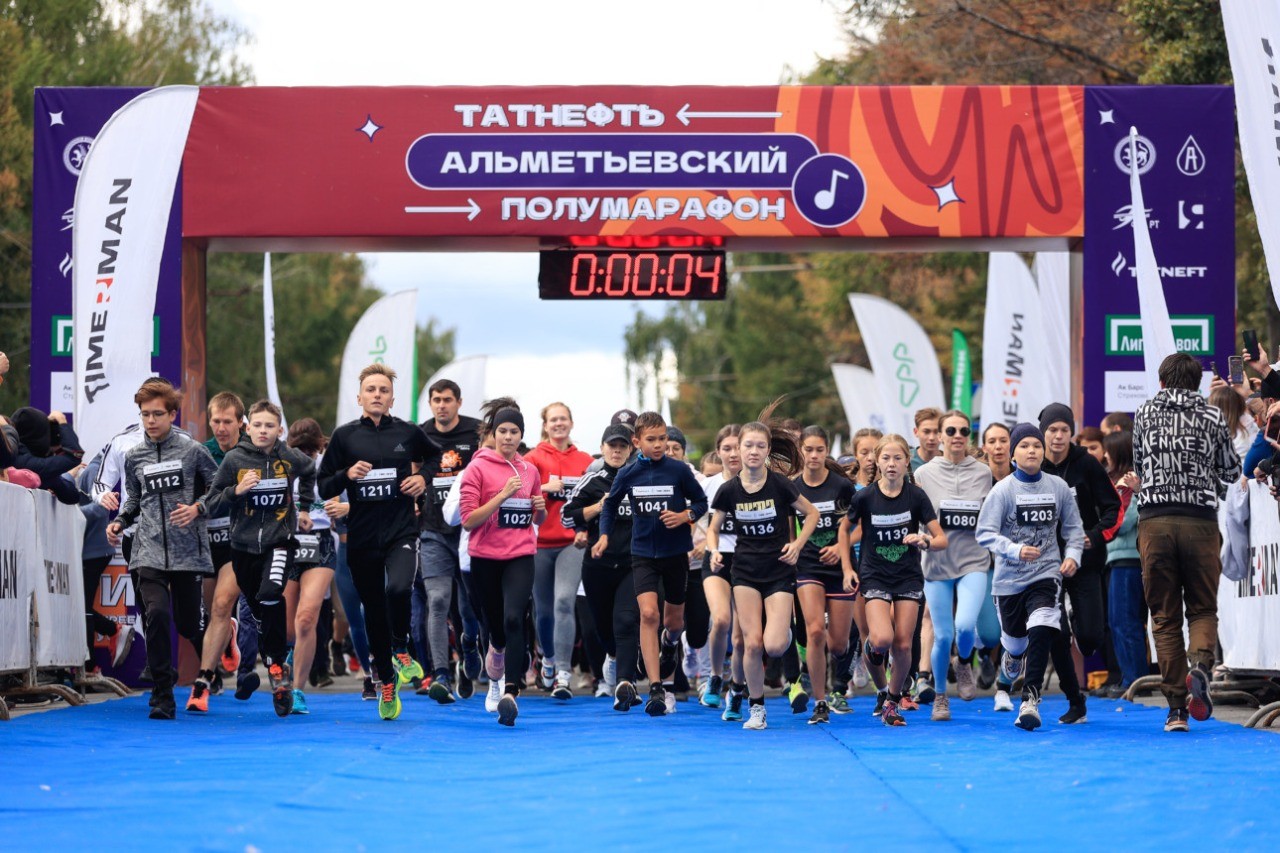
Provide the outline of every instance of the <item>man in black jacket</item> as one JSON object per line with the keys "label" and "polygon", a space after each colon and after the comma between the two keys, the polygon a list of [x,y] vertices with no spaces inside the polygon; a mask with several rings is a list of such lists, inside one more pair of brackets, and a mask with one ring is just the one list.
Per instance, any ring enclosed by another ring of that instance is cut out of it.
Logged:
{"label": "man in black jacket", "polygon": [[56,411],[47,415],[41,410],[31,407],[23,407],[14,412],[8,425],[0,428],[5,432],[13,458],[12,467],[30,470],[40,477],[42,488],[52,491],[61,503],[78,504],[79,495],[73,482],[61,476],[80,466],[83,453],[78,438],[62,413]]}

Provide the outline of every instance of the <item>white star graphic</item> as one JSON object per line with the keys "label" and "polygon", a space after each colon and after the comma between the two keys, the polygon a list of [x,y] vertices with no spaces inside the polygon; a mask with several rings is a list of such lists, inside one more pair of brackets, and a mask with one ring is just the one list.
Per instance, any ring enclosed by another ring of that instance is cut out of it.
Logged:
{"label": "white star graphic", "polygon": [[371,142],[374,136],[382,127],[374,122],[370,114],[364,125],[356,130],[365,134]]}
{"label": "white star graphic", "polygon": [[65,125],[63,118],[63,111],[49,112],[50,126]]}
{"label": "white star graphic", "polygon": [[954,187],[954,178],[943,185],[936,187],[930,187],[935,193],[938,199],[938,207],[939,211],[949,204],[954,202],[963,203],[963,200],[957,194]]}
{"label": "white star graphic", "polygon": [[1111,124],[1115,123],[1114,115],[1114,110],[1100,110],[1100,125]]}

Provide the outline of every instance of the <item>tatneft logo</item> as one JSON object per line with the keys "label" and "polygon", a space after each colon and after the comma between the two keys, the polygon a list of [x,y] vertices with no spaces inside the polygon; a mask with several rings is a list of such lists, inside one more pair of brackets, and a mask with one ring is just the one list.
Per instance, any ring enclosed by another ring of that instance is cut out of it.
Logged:
{"label": "tatneft logo", "polygon": [[[51,354],[56,357],[69,357],[74,355],[73,348],[73,318],[68,315],[54,315],[52,319],[51,342]],[[153,338],[152,357],[158,357],[160,353],[160,316],[153,316]]]}
{"label": "tatneft logo", "polygon": [[[1138,175],[1143,175],[1150,171],[1156,160],[1156,149],[1152,142],[1144,136],[1138,135],[1135,142]],[[1114,158],[1117,168],[1123,173],[1128,175],[1130,171],[1130,139],[1126,137],[1117,142],[1114,152]]]}
{"label": "tatneft logo", "polygon": [[[1158,266],[1159,276],[1163,279],[1203,279],[1207,277],[1207,266]],[[1118,251],[1116,256],[1109,265],[1115,275],[1120,278],[1127,269],[1130,278],[1136,278],[1136,267],[1132,266],[1122,251]]]}
{"label": "tatneft logo", "polygon": [[[1176,315],[1170,317],[1177,351],[1197,356],[1214,355],[1214,315]],[[1141,319],[1138,315],[1107,315],[1106,355],[1141,355],[1143,351],[1143,337]]]}

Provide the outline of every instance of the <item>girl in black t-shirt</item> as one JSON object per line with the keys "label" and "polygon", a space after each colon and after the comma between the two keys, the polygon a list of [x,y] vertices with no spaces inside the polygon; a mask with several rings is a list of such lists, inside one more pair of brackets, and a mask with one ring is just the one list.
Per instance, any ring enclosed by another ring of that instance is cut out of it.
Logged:
{"label": "girl in black t-shirt", "polygon": [[[859,571],[861,592],[866,601],[870,654],[879,660],[892,648],[892,677],[881,720],[888,726],[906,725],[898,709],[905,680],[910,674],[913,636],[923,598],[923,574],[919,551],[945,549],[947,542],[929,498],[922,489],[906,481],[910,457],[908,445],[901,436],[890,434],[878,441],[875,456],[879,479],[855,495],[848,514],[851,523],[862,525]],[[845,588],[852,591],[855,579],[850,569],[845,571]],[[921,527],[927,527],[928,533],[919,533]]]}
{"label": "girl in black t-shirt", "polygon": [[[777,442],[769,426],[757,421],[743,426],[739,437],[742,469],[738,476],[720,487],[712,505],[714,515],[708,531],[707,545],[713,568],[718,569],[722,561],[717,542],[726,512],[733,511],[738,535],[731,573],[735,607],[743,635],[745,675],[749,692],[750,715],[743,728],[754,730],[765,729],[763,653],[780,658],[791,642],[790,627],[794,605],[795,567],[798,557],[819,522],[819,513],[787,476],[769,470],[770,455],[778,448],[789,448],[792,459],[798,454],[794,443],[789,437]],[[797,536],[791,539],[793,511],[803,512],[805,520]]]}

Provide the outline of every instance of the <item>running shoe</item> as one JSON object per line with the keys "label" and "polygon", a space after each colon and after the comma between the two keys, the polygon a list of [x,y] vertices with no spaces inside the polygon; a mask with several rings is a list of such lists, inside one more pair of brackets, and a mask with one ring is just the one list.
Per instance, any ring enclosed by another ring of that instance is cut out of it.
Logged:
{"label": "running shoe", "polygon": [[500,701],[504,693],[505,685],[505,678],[497,678],[490,681],[485,701],[485,710],[490,713],[494,713],[498,711]]}
{"label": "running shoe", "polygon": [[906,721],[900,712],[898,703],[887,699],[884,704],[882,716],[882,722],[887,726],[906,726]]}
{"label": "running shoe", "polygon": [[[810,677],[807,671],[802,671],[799,676],[799,680],[805,692],[812,695],[813,693]],[[803,663],[803,656],[801,656],[802,660]],[[804,647],[797,647],[802,649]]]}
{"label": "running shoe", "polygon": [[665,630],[660,636],[660,676],[663,681],[671,679],[674,675],[680,651],[678,638],[673,644],[667,644]]}
{"label": "running shoe", "polygon": [[433,678],[429,676],[424,680],[414,679],[409,685],[412,686],[416,680],[417,685],[414,689],[415,694],[425,696],[430,694],[430,690],[433,682]]}
{"label": "running shoe", "polygon": [[325,688],[333,685],[334,681],[333,678],[325,668],[318,670],[313,670],[310,676],[309,681],[311,685],[316,688]]}
{"label": "running shoe", "polygon": [[291,714],[296,715],[308,715],[309,711],[305,694],[301,689],[293,689]]}
{"label": "running shoe", "polygon": [[553,687],[551,693],[552,697],[558,700],[568,700],[573,697],[573,693],[571,683],[571,673],[566,670],[560,670],[555,673]]}
{"label": "running shoe", "polygon": [[722,697],[721,693],[723,685],[723,681],[721,676],[712,675],[706,682],[700,695],[699,700],[700,704],[706,707],[716,708],[721,707],[722,701]]}
{"label": "running shoe", "polygon": [[1164,732],[1189,732],[1188,715],[1188,711],[1184,708],[1170,708],[1168,714],[1164,727]]}
{"label": "running shoe", "polygon": [[229,640],[220,658],[220,665],[223,671],[229,675],[237,672],[241,661],[241,653],[238,647],[238,619],[231,616]]}
{"label": "running shoe", "polygon": [[842,692],[834,692],[829,694],[825,702],[830,712],[840,715],[849,714],[852,710],[846,697]]}
{"label": "running shoe", "polygon": [[499,724],[508,727],[514,727],[516,719],[518,715],[518,707],[515,696],[508,694],[504,694],[499,701],[497,709]]}
{"label": "running shoe", "polygon": [[664,699],[666,707],[666,715],[675,714],[677,710],[677,696],[673,685],[664,685]]}
{"label": "running shoe", "polygon": [[767,728],[765,706],[762,703],[758,704],[751,704],[749,710],[749,717],[743,724],[743,729],[748,730],[763,730]]}
{"label": "running shoe", "polygon": [[690,646],[687,639],[687,634],[682,634],[682,638],[684,646],[684,652],[682,664],[682,668],[687,679],[691,681],[695,680],[699,673],[699,650]]}
{"label": "running shoe", "polygon": [[808,708],[809,694],[807,693],[801,680],[791,683],[788,693],[788,698],[793,714],[800,714],[806,712]]}
{"label": "running shoe", "polygon": [[936,696],[931,713],[931,721],[951,721],[951,716],[949,698],[944,694]]}
{"label": "running shoe", "polygon": [[742,720],[741,706],[745,695],[730,688],[722,715],[722,720],[732,722]]}
{"label": "running shoe", "polygon": [[631,682],[625,681],[621,681],[617,686],[613,694],[614,698],[613,709],[620,712],[628,712],[639,701],[636,689]]}
{"label": "running shoe", "polygon": [[919,710],[919,704],[909,695],[904,693],[904,694],[897,704],[899,711],[915,711]]}
{"label": "running shoe", "polygon": [[544,658],[538,674],[537,686],[546,691],[551,691],[554,685],[556,673],[554,660],[549,660]]}
{"label": "running shoe", "polygon": [[601,679],[595,682],[593,696],[595,698],[610,698],[613,694],[608,685],[603,679]]}
{"label": "running shoe", "polygon": [[1012,712],[1014,709],[1009,692],[1002,689],[995,692],[994,697],[994,705],[993,710],[997,712]]}
{"label": "running shoe", "polygon": [[210,682],[209,691],[211,695],[220,695],[223,690],[223,676],[219,670],[215,670],[212,682]]}
{"label": "running shoe", "polygon": [[822,724],[829,723],[829,707],[827,702],[823,700],[818,700],[815,704],[814,710],[808,721],[808,725]]}
{"label": "running shoe", "polygon": [[645,706],[645,713],[651,716],[662,716],[667,713],[666,692],[661,685],[652,685],[650,688],[649,696]]}
{"label": "running shoe", "polygon": [[920,673],[915,680],[912,697],[917,704],[921,705],[926,704],[930,704],[934,701],[936,694],[932,673]]}
{"label": "running shoe", "polygon": [[400,683],[398,677],[394,677],[389,681],[382,684],[378,687],[378,711],[381,719],[390,721],[398,718],[402,710],[402,705],[399,695],[399,689]]}
{"label": "running shoe", "polygon": [[112,662],[112,666],[118,668],[124,663],[128,656],[135,638],[136,631],[132,623],[119,624],[117,633],[107,638],[109,652]]}
{"label": "running shoe", "polygon": [[971,701],[977,695],[977,686],[975,682],[975,676],[972,659],[964,660],[956,660],[955,667],[957,691],[960,699],[964,701]]}
{"label": "running shoe", "polygon": [[1213,706],[1210,694],[1210,685],[1211,677],[1207,668],[1202,665],[1198,664],[1191,668],[1186,680],[1187,689],[1189,693],[1186,710],[1191,719],[1202,721],[1208,720],[1212,716]]}
{"label": "running shoe", "polygon": [[464,635],[461,640],[462,662],[462,670],[467,678],[474,681],[479,676],[482,666],[482,659],[478,647],[477,640]]}
{"label": "running shoe", "polygon": [[1041,726],[1041,717],[1039,712],[1040,696],[1039,691],[1032,687],[1025,687],[1023,697],[1015,723],[1016,726],[1028,731],[1033,731]]}
{"label": "running shoe", "polygon": [[1085,696],[1081,694],[1078,699],[1070,702],[1068,710],[1058,718],[1059,724],[1075,724],[1087,722],[1087,713]]}
{"label": "running shoe", "polygon": [[607,687],[609,694],[612,695],[617,685],[617,664],[616,657],[612,655],[606,655],[602,667],[602,681]]}
{"label": "running shoe", "polygon": [[870,681],[870,677],[865,656],[859,652],[855,656],[850,671],[853,685],[859,689],[865,688]]}
{"label": "running shoe", "polygon": [[429,697],[442,705],[453,704],[456,700],[448,674],[440,671],[433,678],[428,693]]}
{"label": "running shoe", "polygon": [[882,717],[884,707],[888,698],[888,694],[886,690],[877,691],[876,702],[873,711],[873,716]]}
{"label": "running shoe", "polygon": [[457,693],[458,697],[465,700],[471,698],[474,694],[474,680],[466,674],[464,663],[460,660],[456,665],[455,669],[457,684]]}
{"label": "running shoe", "polygon": [[371,701],[377,699],[377,692],[372,678],[367,676],[363,679],[361,699],[365,701]]}
{"label": "running shoe", "polygon": [[984,690],[988,689],[995,683],[997,675],[996,668],[985,649],[979,653],[980,667],[980,671],[977,678],[977,682],[979,689]]}
{"label": "running shoe", "polygon": [[261,681],[260,677],[256,671],[247,673],[238,679],[236,689],[234,695],[237,700],[246,701],[259,689]]}
{"label": "running shoe", "polygon": [[361,671],[362,667],[360,660],[353,652],[346,655],[346,659],[349,673],[353,675],[357,674]]}
{"label": "running shoe", "polygon": [[209,705],[209,685],[203,678],[197,678],[192,686],[190,697],[186,705],[186,711],[189,713],[207,713]]}
{"label": "running shoe", "polygon": [[485,667],[486,673],[491,682],[496,681],[503,678],[505,669],[505,652],[495,649],[491,644],[485,658]]}
{"label": "running shoe", "polygon": [[1007,650],[1002,653],[998,677],[999,683],[1013,685],[1022,674],[1023,660],[1022,656],[1016,657],[1012,656]]}
{"label": "running shoe", "polygon": [[288,716],[292,708],[292,684],[288,664],[271,663],[268,668],[268,678],[272,693],[274,710],[279,718]]}
{"label": "running shoe", "polygon": [[176,720],[176,706],[172,690],[153,690],[149,703],[150,707],[149,718],[155,720]]}
{"label": "running shoe", "polygon": [[424,677],[424,672],[420,664],[404,649],[394,651],[392,658],[392,666],[399,684],[403,686],[412,683],[415,678],[420,682]]}
{"label": "running shoe", "polygon": [[330,671],[334,677],[341,677],[347,675],[348,671],[341,643],[335,640],[330,642],[330,660],[331,664]]}

